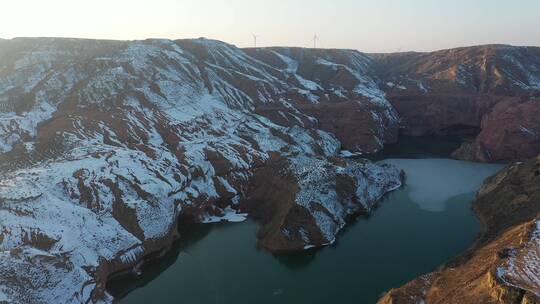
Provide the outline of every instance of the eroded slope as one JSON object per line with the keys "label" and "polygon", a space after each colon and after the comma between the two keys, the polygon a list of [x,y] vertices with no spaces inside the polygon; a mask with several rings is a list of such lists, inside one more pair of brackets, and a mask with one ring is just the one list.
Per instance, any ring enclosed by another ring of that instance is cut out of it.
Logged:
{"label": "eroded slope", "polygon": [[457,135],[471,138],[472,143],[464,145],[454,156],[461,159],[468,159],[489,162],[505,162],[518,159],[526,159],[536,156],[540,151],[540,122],[537,114],[540,108],[540,47],[518,47],[503,45],[487,45],[446,50],[429,53],[406,53],[373,55],[381,87],[401,117],[404,127],[403,133],[414,135]]}

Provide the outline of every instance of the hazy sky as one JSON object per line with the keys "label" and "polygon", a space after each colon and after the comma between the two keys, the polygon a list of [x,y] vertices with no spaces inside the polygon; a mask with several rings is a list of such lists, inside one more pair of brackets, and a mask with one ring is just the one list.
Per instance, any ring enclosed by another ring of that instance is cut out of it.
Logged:
{"label": "hazy sky", "polygon": [[318,33],[321,47],[352,48],[370,52],[383,52],[413,50],[429,50],[488,43],[505,43],[519,45],[540,45],[540,0],[264,0],[84,0],[0,0],[0,37],[7,38],[26,36],[50,36],[116,39],[177,38],[207,37],[226,41],[242,47],[253,45],[252,33],[259,35],[259,45],[311,46],[313,34]]}

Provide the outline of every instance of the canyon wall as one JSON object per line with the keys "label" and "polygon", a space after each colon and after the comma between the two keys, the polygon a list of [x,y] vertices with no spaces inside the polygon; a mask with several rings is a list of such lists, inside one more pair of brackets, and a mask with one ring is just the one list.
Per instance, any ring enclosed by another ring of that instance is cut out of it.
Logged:
{"label": "canyon wall", "polygon": [[403,133],[410,135],[453,135],[469,138],[471,142],[465,144],[454,154],[455,158],[487,162],[506,162],[518,159],[524,160],[533,157],[540,152],[540,117],[538,113],[540,106],[540,47],[516,47],[504,45],[487,45],[475,47],[460,48],[427,53],[372,54],[382,90],[387,93],[387,97],[399,114],[402,121]]}

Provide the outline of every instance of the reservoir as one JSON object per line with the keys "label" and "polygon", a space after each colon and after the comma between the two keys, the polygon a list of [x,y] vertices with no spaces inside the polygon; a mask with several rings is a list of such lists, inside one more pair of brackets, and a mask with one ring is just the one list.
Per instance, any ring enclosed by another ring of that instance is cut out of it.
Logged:
{"label": "reservoir", "polygon": [[442,264],[471,246],[479,230],[479,224],[470,207],[476,193],[484,179],[502,169],[502,165],[484,164],[452,160],[447,157],[454,146],[451,141],[436,139],[403,139],[399,145],[392,146],[372,158],[376,161],[394,164],[406,172],[406,186],[389,194],[371,215],[360,217],[341,232],[335,245],[323,249],[291,254],[273,254],[257,248],[256,241],[257,224],[252,222],[197,225],[186,239],[182,240],[163,258],[143,266],[141,277],[117,277],[108,286],[109,291],[121,304],[156,303],[258,303],[375,303],[384,292],[399,286],[420,275],[433,271]]}

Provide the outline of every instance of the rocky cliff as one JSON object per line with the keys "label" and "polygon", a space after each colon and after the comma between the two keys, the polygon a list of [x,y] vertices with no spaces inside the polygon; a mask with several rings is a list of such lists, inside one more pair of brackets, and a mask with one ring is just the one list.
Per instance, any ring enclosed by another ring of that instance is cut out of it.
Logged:
{"label": "rocky cliff", "polygon": [[423,276],[399,288],[389,291],[379,302],[380,304],[391,303],[395,304],[406,303],[540,303],[540,155],[536,158],[523,163],[513,163],[496,175],[488,179],[480,190],[473,205],[474,210],[481,220],[483,227],[483,232],[472,248],[437,271]]}
{"label": "rocky cliff", "polygon": [[428,53],[405,53],[372,55],[382,89],[387,93],[387,98],[397,110],[403,122],[403,133],[411,135],[455,135],[472,138],[472,142],[463,146],[454,156],[458,158],[490,162],[504,162],[517,159],[525,159],[533,157],[540,152],[540,120],[537,114],[540,108],[540,47],[516,47],[504,45],[488,45],[484,46],[452,49]]}

